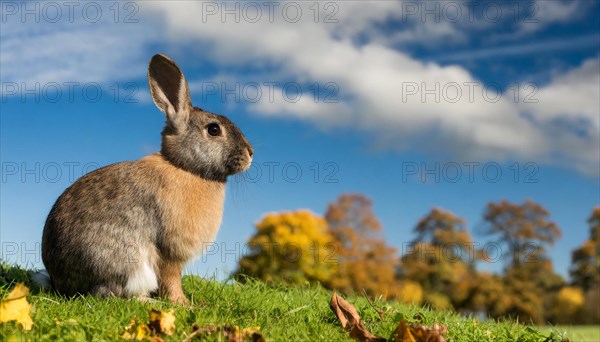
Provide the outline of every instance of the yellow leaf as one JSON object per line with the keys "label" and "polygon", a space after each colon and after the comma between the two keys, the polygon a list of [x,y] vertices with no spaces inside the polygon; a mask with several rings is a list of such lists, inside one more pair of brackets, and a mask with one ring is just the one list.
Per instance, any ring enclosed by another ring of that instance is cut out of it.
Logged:
{"label": "yellow leaf", "polygon": [[260,327],[258,326],[254,327],[251,327],[243,328],[241,332],[244,338],[247,339],[251,339],[253,334],[257,333],[260,331]]}
{"label": "yellow leaf", "polygon": [[28,302],[26,297],[29,293],[29,289],[23,283],[19,283],[15,287],[8,295],[5,299],[0,302],[0,322],[5,323],[11,321],[15,321],[25,330],[31,330],[32,328],[33,322],[30,315],[31,304]]}
{"label": "yellow leaf", "polygon": [[150,337],[151,333],[151,329],[146,324],[142,323],[136,324],[136,317],[134,316],[131,320],[129,325],[127,326],[125,332],[120,336],[124,339],[129,340],[145,340]]}
{"label": "yellow leaf", "polygon": [[152,309],[149,314],[150,320],[150,326],[154,328],[158,333],[163,333],[170,336],[174,334],[176,328],[175,323],[176,317],[175,317],[173,309],[169,310],[168,312],[164,312]]}
{"label": "yellow leaf", "polygon": [[124,332],[121,336],[122,338],[127,340],[131,340],[135,339],[136,321],[135,315],[131,320],[129,325],[126,328]]}
{"label": "yellow leaf", "polygon": [[151,332],[150,328],[145,324],[141,323],[143,324],[138,324],[136,329],[135,338],[137,340],[143,340],[149,337]]}

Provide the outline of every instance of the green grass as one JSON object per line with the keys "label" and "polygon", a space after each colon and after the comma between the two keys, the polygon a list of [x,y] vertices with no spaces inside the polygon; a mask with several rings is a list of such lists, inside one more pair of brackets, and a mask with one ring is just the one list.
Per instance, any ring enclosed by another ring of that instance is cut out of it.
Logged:
{"label": "green grass", "polygon": [[[191,333],[193,323],[199,326],[232,324],[242,328],[259,326],[261,332],[268,341],[350,341],[349,337],[343,330],[328,306],[331,292],[316,285],[291,287],[281,286],[270,286],[254,280],[244,284],[234,283],[227,284],[192,276],[184,276],[184,290],[193,303],[190,307],[177,306],[161,301],[149,303],[117,298],[101,299],[90,296],[81,296],[66,298],[47,292],[34,290],[29,300],[33,305],[32,315],[34,322],[33,330],[25,333],[14,323],[2,324],[0,331],[0,339],[4,341],[16,336],[20,340],[118,340],[134,315],[142,321],[147,322],[149,309],[167,310],[173,307],[176,317],[176,335],[165,339],[179,341]],[[545,341],[552,331],[542,332],[536,328],[509,322],[480,321],[463,317],[452,312],[431,310],[422,307],[375,300],[375,305],[386,313],[382,321],[365,298],[349,296],[348,300],[356,306],[368,329],[374,334],[386,337],[390,336],[400,318],[405,317],[411,322],[417,313],[421,314],[422,324],[431,325],[436,322],[446,325],[449,331],[447,338],[451,341]],[[4,298],[17,281],[23,281],[30,285],[26,271],[20,268],[3,265],[0,269],[0,296]],[[212,335],[211,340],[219,340],[218,335]],[[560,341],[554,338],[546,341]]]}
{"label": "green grass", "polygon": [[552,333],[556,336],[561,336],[568,337],[571,342],[596,342],[600,341],[600,326],[596,325],[592,325],[588,326],[547,326],[541,328],[542,331],[549,334]]}

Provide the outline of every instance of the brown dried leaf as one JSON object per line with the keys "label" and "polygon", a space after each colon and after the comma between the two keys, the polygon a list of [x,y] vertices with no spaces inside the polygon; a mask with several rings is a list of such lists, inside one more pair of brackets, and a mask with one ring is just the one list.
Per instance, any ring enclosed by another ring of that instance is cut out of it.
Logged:
{"label": "brown dried leaf", "polygon": [[412,334],[416,337],[416,342],[446,342],[446,339],[441,335],[440,330],[435,330],[431,328],[420,325],[411,325],[409,329],[410,329]]}
{"label": "brown dried leaf", "polygon": [[252,327],[240,329],[238,326],[227,324],[222,327],[211,325],[204,327],[199,327],[194,324],[192,333],[186,337],[183,341],[188,342],[198,335],[209,335],[215,332],[221,332],[225,339],[230,342],[241,342],[246,341],[261,342],[265,341],[264,337],[259,333],[260,327]]}
{"label": "brown dried leaf", "polygon": [[196,335],[204,334],[209,335],[215,332],[219,331],[219,327],[215,326],[216,325],[211,325],[204,327],[200,327],[195,324],[192,326],[193,330],[192,333],[186,337],[183,341],[184,342],[188,342],[192,340]]}
{"label": "brown dried leaf", "polygon": [[334,292],[330,301],[330,307],[344,328],[350,332],[350,337],[358,341],[376,342],[385,341],[385,339],[371,334],[362,323],[360,316],[354,306],[341,297],[334,291]]}
{"label": "brown dried leaf", "polygon": [[448,332],[448,330],[443,324],[436,322],[432,327],[433,330],[437,331],[441,334],[447,334]]}
{"label": "brown dried leaf", "polygon": [[225,337],[226,337],[228,342],[243,342],[243,335],[240,334],[240,330],[238,326],[234,326],[229,324],[226,324],[223,328],[223,333]]}
{"label": "brown dried leaf", "polygon": [[446,339],[441,335],[448,333],[447,327],[439,323],[435,323],[432,327],[428,327],[418,324],[412,324],[408,325],[405,319],[402,319],[393,333],[389,341],[396,342],[446,342]]}
{"label": "brown dried leaf", "polygon": [[252,342],[265,342],[265,339],[263,335],[259,333],[253,333],[251,336]]}
{"label": "brown dried leaf", "polygon": [[332,297],[330,301],[330,307],[333,312],[340,321],[342,327],[347,328],[353,324],[357,325],[360,321],[360,316],[354,306],[341,297],[334,290]]}
{"label": "brown dried leaf", "polygon": [[386,340],[385,338],[374,335],[368,331],[361,321],[358,325],[354,324],[350,326],[350,337],[357,341],[374,342],[385,342]]}

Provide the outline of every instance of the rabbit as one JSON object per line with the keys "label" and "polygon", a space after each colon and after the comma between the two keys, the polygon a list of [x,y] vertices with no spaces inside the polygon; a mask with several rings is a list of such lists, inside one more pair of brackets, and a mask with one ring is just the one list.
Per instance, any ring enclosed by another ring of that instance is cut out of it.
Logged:
{"label": "rabbit", "polygon": [[187,82],[177,64],[165,55],[157,54],[150,59],[148,77],[151,97],[158,108],[166,114],[166,123],[162,132],[161,151],[134,161],[128,161],[105,166],[83,176],[62,193],[53,206],[45,223],[42,240],[42,258],[54,290],[63,294],[89,293],[102,297],[111,296],[146,299],[155,293],[177,304],[189,304],[181,285],[181,272],[186,263],[202,254],[204,249],[213,242],[221,224],[227,177],[248,169],[252,161],[254,150],[239,128],[224,116],[214,114],[192,106]]}

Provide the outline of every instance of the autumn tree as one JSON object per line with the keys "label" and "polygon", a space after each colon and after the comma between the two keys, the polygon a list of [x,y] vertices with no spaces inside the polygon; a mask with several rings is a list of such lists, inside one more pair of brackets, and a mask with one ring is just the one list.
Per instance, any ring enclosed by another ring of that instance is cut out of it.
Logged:
{"label": "autumn tree", "polygon": [[504,201],[497,203],[489,203],[484,213],[484,220],[483,231],[486,235],[497,238],[497,242],[508,262],[504,271],[503,284],[507,295],[510,300],[503,315],[518,317],[521,321],[539,323],[544,322],[544,313],[550,310],[556,294],[563,284],[562,278],[553,271],[552,263],[547,254],[547,247],[552,246],[561,234],[559,227],[553,222],[548,219],[549,212],[538,204],[528,200],[521,204],[514,204]]}
{"label": "autumn tree", "polygon": [[511,251],[508,253],[503,253],[502,256],[508,258],[511,266],[518,266],[524,262],[530,261],[536,258],[542,258],[546,257],[546,246],[552,246],[557,239],[561,237],[561,232],[558,226],[547,218],[550,214],[542,206],[527,199],[522,205],[514,204],[504,201],[497,203],[492,202],[488,204],[484,214],[483,234],[496,238],[499,243],[504,245],[503,252]]}
{"label": "autumn tree", "polygon": [[469,303],[469,308],[474,312],[485,312],[486,315],[493,318],[499,318],[505,316],[513,304],[513,299],[509,293],[504,281],[504,277],[501,275],[484,272],[479,272],[476,277],[475,286],[472,297]]}
{"label": "autumn tree", "polygon": [[581,246],[572,252],[572,265],[570,272],[573,284],[582,288],[585,292],[600,282],[600,206],[594,208],[592,214],[588,220],[590,232],[590,238],[584,242]]}
{"label": "autumn tree", "polygon": [[597,325],[600,324],[600,306],[597,304],[600,303],[600,284],[596,283],[596,284],[586,291],[584,295],[585,297],[584,304],[580,312],[580,319],[577,323],[593,324]]}
{"label": "autumn tree", "polygon": [[235,274],[236,279],[243,280],[247,276],[270,282],[283,282],[295,284],[301,284],[307,281],[327,282],[336,268],[336,260],[333,256],[333,240],[327,229],[327,222],[321,217],[308,211],[300,210],[299,211],[269,214],[256,224],[256,233],[248,242],[248,253],[240,260],[238,269]]}
{"label": "autumn tree", "polygon": [[590,238],[584,242],[581,246],[572,252],[572,264],[570,273],[573,285],[582,289],[585,295],[584,305],[580,314],[583,322],[596,324],[600,323],[600,310],[598,303],[600,300],[600,206],[596,206],[593,210],[591,215],[588,220],[590,232]]}
{"label": "autumn tree", "polygon": [[404,279],[408,279],[418,282],[425,291],[424,298],[426,302],[435,307],[444,309],[449,308],[463,308],[473,294],[476,256],[473,241],[465,226],[465,221],[452,213],[438,208],[433,208],[428,214],[419,221],[414,229],[416,237],[411,243],[411,250],[401,258],[400,276]]}
{"label": "autumn tree", "polygon": [[553,270],[552,260],[545,258],[529,263],[524,263],[518,266],[512,266],[507,268],[503,278],[508,297],[511,299],[510,305],[503,316],[517,317],[524,322],[532,322],[536,324],[541,324],[545,322],[548,314],[550,312],[558,292],[564,285],[564,280],[557,274]]}
{"label": "autumn tree", "polygon": [[397,263],[395,249],[387,245],[381,236],[381,226],[372,209],[371,201],[363,195],[357,194],[346,194],[340,196],[336,202],[329,204],[325,217],[329,225],[329,231],[335,242],[337,259],[339,267],[327,285],[332,288],[337,289],[345,293],[361,293],[363,289],[370,296],[398,297],[399,292],[398,283],[395,276]]}

